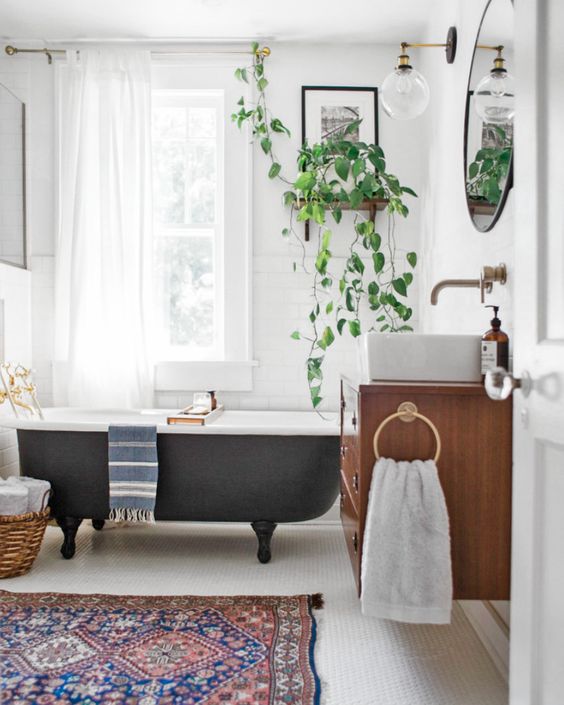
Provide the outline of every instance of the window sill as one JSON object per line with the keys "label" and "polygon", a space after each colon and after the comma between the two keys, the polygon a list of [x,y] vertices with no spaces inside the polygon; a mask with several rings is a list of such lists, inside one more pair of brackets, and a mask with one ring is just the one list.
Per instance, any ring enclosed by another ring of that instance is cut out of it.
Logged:
{"label": "window sill", "polygon": [[227,392],[236,391],[252,391],[252,369],[258,366],[258,361],[165,361],[156,363],[155,368],[155,391],[185,391],[218,390]]}

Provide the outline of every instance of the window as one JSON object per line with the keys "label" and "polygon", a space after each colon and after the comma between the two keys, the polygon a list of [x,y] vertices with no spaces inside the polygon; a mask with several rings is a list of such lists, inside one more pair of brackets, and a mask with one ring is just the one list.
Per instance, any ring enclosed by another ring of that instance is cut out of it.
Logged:
{"label": "window", "polygon": [[177,92],[155,91],[153,99],[153,172],[155,317],[157,324],[156,351],[160,360],[224,359],[223,320],[223,164],[224,160],[223,137],[223,91],[182,90]]}
{"label": "window", "polygon": [[225,57],[202,57],[198,59],[156,59],[153,68],[153,188],[154,234],[153,276],[155,295],[155,350],[157,354],[156,387],[160,390],[198,389],[216,386],[224,390],[247,390],[251,388],[251,368],[250,299],[251,284],[250,277],[250,201],[251,151],[248,137],[238,131],[229,117],[241,94],[241,85],[232,78],[236,63],[226,65]]}

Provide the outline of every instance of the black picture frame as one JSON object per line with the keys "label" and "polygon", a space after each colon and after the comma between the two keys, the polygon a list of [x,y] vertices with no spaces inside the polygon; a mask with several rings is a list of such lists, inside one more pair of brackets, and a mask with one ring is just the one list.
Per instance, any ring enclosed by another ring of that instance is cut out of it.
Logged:
{"label": "black picture frame", "polygon": [[[302,144],[306,141],[307,135],[307,103],[308,93],[318,91],[362,92],[372,94],[370,104],[374,111],[373,115],[374,123],[374,134],[373,143],[378,145],[378,88],[374,86],[321,86],[305,85],[301,87],[301,112],[302,130],[301,134],[302,140]],[[371,140],[362,140],[366,142]]]}

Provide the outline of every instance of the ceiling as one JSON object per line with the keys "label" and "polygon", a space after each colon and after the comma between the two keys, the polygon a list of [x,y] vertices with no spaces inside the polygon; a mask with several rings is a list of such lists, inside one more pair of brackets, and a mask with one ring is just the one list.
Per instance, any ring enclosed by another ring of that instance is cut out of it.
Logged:
{"label": "ceiling", "polygon": [[257,37],[281,40],[339,41],[365,41],[379,43],[395,43],[407,37],[419,39],[426,31],[429,19],[442,4],[443,0],[403,0],[399,3],[386,0],[357,0],[353,3],[339,3],[335,0],[223,0],[2,0],[0,4],[0,31],[3,38],[55,41],[90,39],[237,40]]}

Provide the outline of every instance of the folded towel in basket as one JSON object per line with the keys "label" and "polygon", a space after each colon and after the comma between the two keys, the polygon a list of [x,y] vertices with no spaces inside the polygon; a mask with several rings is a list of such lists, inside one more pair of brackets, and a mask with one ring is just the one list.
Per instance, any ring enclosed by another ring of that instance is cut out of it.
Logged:
{"label": "folded towel in basket", "polygon": [[49,500],[48,496],[52,485],[48,481],[25,476],[17,477],[13,476],[8,478],[8,482],[15,484],[20,484],[28,488],[28,501],[27,512],[39,512],[47,506]]}
{"label": "folded towel in basket", "polygon": [[158,477],[157,438],[156,426],[141,426],[111,425],[108,429],[110,514],[110,519],[117,521],[153,522]]}
{"label": "folded towel in basket", "polygon": [[375,464],[371,483],[362,556],[361,579],[362,586],[361,605],[363,614],[406,622],[442,624],[450,622],[452,595],[452,581],[448,514],[435,463],[431,460],[407,462],[381,458]]}
{"label": "folded towel in basket", "polygon": [[27,513],[29,497],[28,489],[22,483],[0,480],[0,516],[13,516]]}

